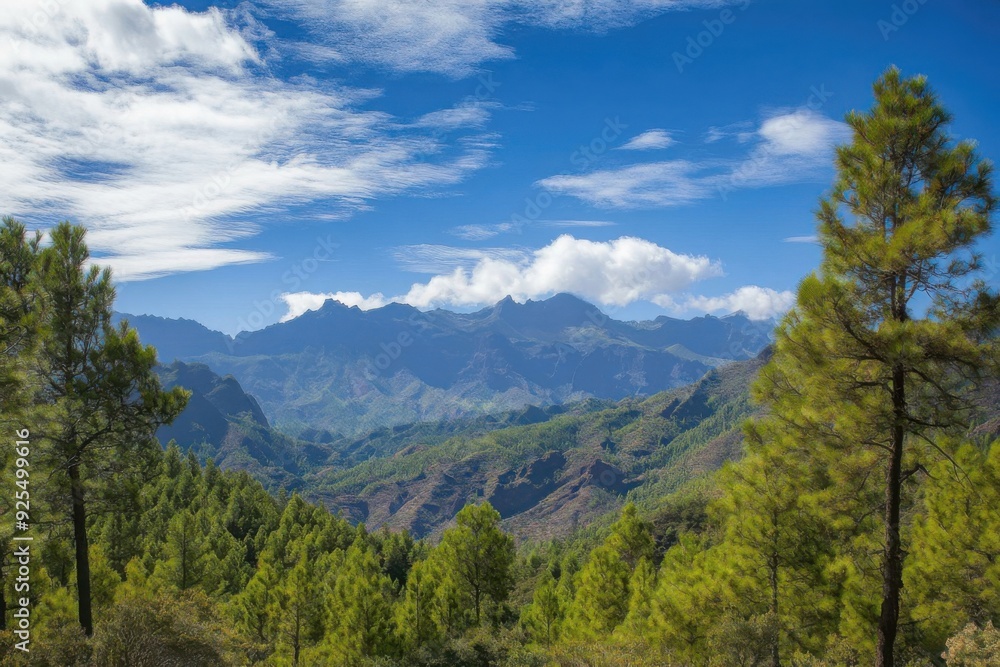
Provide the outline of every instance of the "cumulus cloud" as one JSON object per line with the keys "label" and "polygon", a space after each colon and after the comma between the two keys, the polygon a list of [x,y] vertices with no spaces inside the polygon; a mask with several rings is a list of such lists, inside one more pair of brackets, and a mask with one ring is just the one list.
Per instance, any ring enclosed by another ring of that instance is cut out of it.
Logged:
{"label": "cumulus cloud", "polygon": [[369,310],[382,307],[389,303],[380,292],[366,297],[358,292],[341,292],[315,293],[306,292],[286,293],[279,296],[287,306],[288,312],[279,320],[283,323],[310,311],[319,309],[325,302],[332,299],[350,307],[357,307],[362,310]]}
{"label": "cumulus cloud", "polygon": [[541,297],[559,292],[571,292],[601,305],[623,306],[638,300],[683,289],[699,279],[721,274],[721,266],[705,257],[678,254],[643,239],[624,237],[608,242],[596,242],[563,235],[522,262],[489,258],[483,259],[470,271],[460,268],[449,274],[435,276],[426,283],[414,284],[402,300],[417,307],[431,307],[441,305],[468,306],[494,302],[508,295],[518,300]]}
{"label": "cumulus cloud", "polygon": [[620,150],[649,150],[666,148],[676,143],[672,137],[667,131],[660,129],[652,129],[634,137],[625,144],[619,147]]}
{"label": "cumulus cloud", "polygon": [[[537,185],[556,193],[572,196],[596,206],[614,208],[660,207],[687,204],[715,196],[724,196],[735,189],[765,187],[814,179],[830,161],[833,146],[850,138],[849,127],[809,109],[799,109],[773,115],[763,120],[757,130],[750,133],[745,154],[735,159],[673,160],[637,164],[580,174],[562,174],[540,180]],[[724,136],[720,128],[712,128],[708,140],[715,141]]]}
{"label": "cumulus cloud", "polygon": [[[405,124],[382,112],[361,110],[377,93],[322,84],[310,79],[284,81],[271,75],[252,43],[216,9],[198,13],[176,6],[147,6],[140,0],[96,0],[56,3],[28,0],[0,5],[0,162],[0,209],[25,218],[30,224],[64,217],[89,225],[90,243],[100,261],[113,267],[120,281],[268,259],[268,253],[230,247],[259,231],[257,220],[291,206],[322,200],[334,215],[346,216],[380,196],[438,188],[460,182],[467,174],[486,165],[495,139],[477,132],[486,107],[461,106]],[[467,132],[444,145],[430,129],[442,126]]]}
{"label": "cumulus cloud", "polygon": [[794,306],[796,299],[794,292],[790,291],[777,291],[773,289],[751,285],[742,287],[727,295],[715,297],[697,296],[689,297],[684,304],[686,308],[709,313],[723,311],[727,312],[742,311],[752,320],[764,320],[776,317],[786,312]]}
{"label": "cumulus cloud", "polygon": [[[663,302],[673,293],[681,292],[700,280],[721,275],[721,264],[706,257],[675,253],[647,240],[625,236],[609,242],[595,242],[562,235],[550,244],[518,259],[495,256],[481,257],[471,269],[459,267],[448,273],[436,275],[426,282],[413,284],[406,294],[386,299],[380,293],[366,299],[357,293],[340,293],[360,308],[377,307],[387,302],[405,303],[421,308],[444,306],[468,307],[493,303],[509,295],[518,301],[547,297],[560,292],[570,292],[597,304],[611,306],[624,306],[640,300]],[[290,309],[286,320],[308,310],[317,308],[332,295],[301,293],[285,297]]]}

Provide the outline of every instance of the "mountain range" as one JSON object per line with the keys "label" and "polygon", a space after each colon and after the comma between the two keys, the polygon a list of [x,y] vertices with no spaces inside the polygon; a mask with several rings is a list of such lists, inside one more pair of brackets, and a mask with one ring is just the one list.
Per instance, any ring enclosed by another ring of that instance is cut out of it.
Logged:
{"label": "mountain range", "polygon": [[221,375],[232,375],[273,423],[286,433],[325,432],[327,438],[363,435],[379,428],[518,410],[528,405],[549,406],[592,398],[614,400],[653,394],[694,383],[712,369],[733,361],[753,358],[769,343],[773,322],[752,321],[743,314],[682,320],[662,316],[642,323],[612,320],[594,306],[566,293],[541,301],[514,302],[510,297],[476,312],[422,311],[400,303],[365,311],[333,301],[289,321],[231,337],[191,321],[124,314],[145,343],[156,345],[162,362],[200,362]]}
{"label": "mountain range", "polygon": [[358,437],[305,428],[298,438],[285,435],[271,426],[253,397],[245,393],[233,376],[220,376],[203,364],[176,361],[158,370],[163,385],[185,387],[191,394],[187,408],[173,424],[157,433],[163,443],[173,441],[204,459],[212,458],[221,468],[247,471],[274,491],[293,491],[371,527],[388,526],[422,536],[438,534],[467,502],[486,498],[500,513],[507,529],[525,541],[565,536],[619,511],[627,495],[654,510],[676,491],[686,487],[741,454],[741,423],[755,411],[749,400],[749,385],[766,356],[712,369],[696,383],[647,397],[627,397],[618,401],[589,399],[565,405],[528,406],[512,411],[384,427]]}

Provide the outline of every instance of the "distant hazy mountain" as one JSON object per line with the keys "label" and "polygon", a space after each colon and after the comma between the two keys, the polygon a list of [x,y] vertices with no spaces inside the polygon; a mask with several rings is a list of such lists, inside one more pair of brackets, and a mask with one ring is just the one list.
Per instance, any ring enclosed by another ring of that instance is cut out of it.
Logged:
{"label": "distant hazy mountain", "polygon": [[515,409],[529,404],[548,405],[591,397],[618,400],[630,396],[650,395],[697,381],[709,370],[730,361],[752,358],[769,343],[773,322],[753,322],[742,314],[684,320],[662,317],[646,322],[623,322],[610,319],[593,306],[573,296],[561,294],[544,301],[519,304],[508,298],[479,312],[464,314],[438,310],[425,313],[401,303],[366,311],[332,301],[293,320],[231,338],[190,321],[126,315],[145,343],[156,345],[164,362],[176,359],[203,362],[219,374],[231,374],[254,396],[274,423],[291,430],[310,428],[357,435],[385,426]]}
{"label": "distant hazy mountain", "polygon": [[170,426],[161,427],[156,435],[165,446],[172,439],[185,451],[192,450],[203,459],[213,458],[220,467],[248,471],[267,485],[297,488],[301,485],[301,475],[308,467],[325,462],[331,453],[319,443],[304,443],[288,437],[271,428],[262,410],[254,398],[246,393],[232,376],[220,377],[203,364],[190,364],[177,361],[156,369],[162,384],[167,388],[181,386],[191,392],[187,407]]}
{"label": "distant hazy mountain", "polygon": [[184,319],[169,319],[147,315],[116,314],[116,322],[123,318],[127,319],[132,326],[140,332],[143,342],[156,345],[160,362],[167,363],[179,359],[183,360],[210,352],[226,353],[232,344],[232,338],[225,334],[208,329],[196,321]]}

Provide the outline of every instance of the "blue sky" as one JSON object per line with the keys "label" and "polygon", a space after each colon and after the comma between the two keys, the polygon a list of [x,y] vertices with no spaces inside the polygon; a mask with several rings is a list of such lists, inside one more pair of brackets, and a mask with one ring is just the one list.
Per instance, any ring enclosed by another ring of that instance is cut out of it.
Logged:
{"label": "blue sky", "polygon": [[[59,218],[87,224],[94,256],[116,269],[120,311],[190,318],[228,333],[269,324],[317,306],[330,295],[365,308],[400,299],[419,307],[474,308],[513,294],[519,301],[569,290],[626,319],[723,313],[740,308],[763,318],[787,309],[798,280],[818,263],[812,211],[832,181],[831,146],[848,137],[840,121],[847,110],[869,108],[871,82],[892,63],[908,74],[924,73],[954,116],[953,135],[978,140],[982,156],[1000,158],[999,3],[975,1],[717,2],[590,0],[305,0],[144,5],[138,0],[29,0],[0,7],[0,209],[43,228]],[[996,238],[981,247],[989,260],[1000,251]]]}

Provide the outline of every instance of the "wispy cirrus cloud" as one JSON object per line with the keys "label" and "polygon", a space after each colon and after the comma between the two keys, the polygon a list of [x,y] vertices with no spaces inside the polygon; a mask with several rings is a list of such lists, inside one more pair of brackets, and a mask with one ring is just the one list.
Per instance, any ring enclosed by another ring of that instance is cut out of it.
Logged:
{"label": "wispy cirrus cloud", "polygon": [[673,145],[676,141],[667,130],[657,129],[652,129],[635,136],[626,143],[618,148],[618,150],[648,150],[663,149]]}
{"label": "wispy cirrus cloud", "polygon": [[283,17],[299,21],[313,30],[314,37],[335,47],[335,56],[403,72],[435,72],[457,77],[468,75],[486,62],[514,58],[514,48],[500,43],[500,34],[506,25],[517,24],[555,29],[568,28],[601,31],[630,25],[655,15],[692,8],[727,4],[725,0],[563,0],[438,0],[434,2],[415,2],[411,0],[261,0],[261,4]]}
{"label": "wispy cirrus cloud", "polygon": [[615,208],[637,208],[671,206],[691,203],[711,196],[717,177],[719,164],[700,164],[684,160],[672,160],[635,165],[580,174],[556,175],[539,181],[538,185],[550,191],[578,198],[598,207]]}
{"label": "wispy cirrus cloud", "polygon": [[[507,222],[494,224],[475,224],[461,225],[451,229],[450,233],[465,240],[478,241],[489,239],[507,233],[519,233],[524,226],[525,222]],[[553,228],[597,228],[615,226],[615,222],[600,220],[538,220],[531,223],[539,226]]]}
{"label": "wispy cirrus cloud", "polygon": [[504,222],[506,223],[486,224],[469,224],[457,226],[451,229],[450,233],[455,236],[466,240],[475,241],[486,240],[505,233],[518,232],[521,228],[521,224],[513,222]]}
{"label": "wispy cirrus cloud", "polygon": [[[261,229],[249,214],[268,214],[306,203],[325,202],[333,215],[348,215],[378,197],[449,186],[486,165],[496,139],[479,131],[488,112],[483,105],[467,105],[428,114],[413,125],[366,107],[379,96],[377,91],[353,89],[307,79],[285,80],[272,76],[258,50],[222,11],[193,12],[177,6],[149,6],[138,0],[94,0],[83,3],[27,0],[0,6],[0,161],[0,210],[39,221],[63,216],[88,225],[95,256],[115,269],[119,279],[130,280],[268,259],[268,253],[231,247]],[[446,143],[437,138],[441,128],[465,132]]]}
{"label": "wispy cirrus cloud", "polygon": [[481,261],[487,259],[515,262],[522,261],[526,255],[526,251],[515,248],[463,248],[451,246],[431,244],[419,244],[398,247],[393,250],[393,257],[401,268],[408,271],[432,274],[452,272],[456,269],[469,269]]}
{"label": "wispy cirrus cloud", "polygon": [[805,181],[817,177],[830,162],[833,146],[849,138],[850,132],[847,126],[806,108],[773,114],[761,122],[742,157],[694,161],[681,159],[637,164],[579,174],[560,174],[540,180],[537,185],[553,192],[575,197],[596,206],[611,208],[643,208],[681,205],[719,195],[735,189],[762,187]]}

